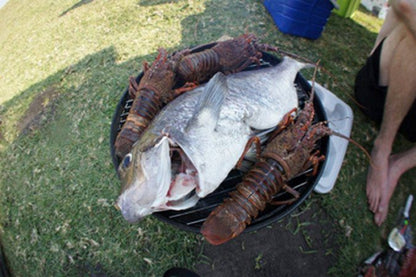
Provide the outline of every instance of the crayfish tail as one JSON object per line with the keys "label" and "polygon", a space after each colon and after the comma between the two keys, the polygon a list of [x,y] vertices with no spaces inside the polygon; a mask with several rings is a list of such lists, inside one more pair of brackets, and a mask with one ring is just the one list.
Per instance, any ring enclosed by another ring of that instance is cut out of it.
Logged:
{"label": "crayfish tail", "polygon": [[[231,234],[233,233],[228,230],[224,229],[223,223],[217,223],[217,221],[222,221],[217,218],[213,217],[207,225],[204,224],[201,229],[201,233],[210,244],[215,245],[219,245],[224,243],[230,240],[236,236],[236,235]],[[220,228],[216,227],[217,228],[213,228],[211,227],[215,225],[220,226]]]}
{"label": "crayfish tail", "polygon": [[224,243],[232,239],[242,233],[246,227],[247,223],[246,213],[242,213],[245,215],[239,217],[237,213],[231,209],[226,205],[228,204],[232,205],[237,203],[232,203],[229,198],[224,204],[217,207],[208,217],[202,226],[200,232],[210,244],[215,245],[219,245]]}

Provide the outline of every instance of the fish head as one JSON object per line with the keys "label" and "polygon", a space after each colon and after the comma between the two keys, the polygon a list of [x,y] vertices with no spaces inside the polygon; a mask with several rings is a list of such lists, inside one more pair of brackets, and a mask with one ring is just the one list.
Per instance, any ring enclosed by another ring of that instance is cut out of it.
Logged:
{"label": "fish head", "polygon": [[138,144],[134,145],[131,153],[126,155],[120,164],[118,169],[122,186],[121,193],[117,201],[117,205],[120,209],[123,216],[128,222],[135,222],[147,215],[160,210],[160,207],[164,205],[171,181],[171,162],[169,152],[169,142],[167,136],[161,136],[156,140],[152,146],[144,149]]}

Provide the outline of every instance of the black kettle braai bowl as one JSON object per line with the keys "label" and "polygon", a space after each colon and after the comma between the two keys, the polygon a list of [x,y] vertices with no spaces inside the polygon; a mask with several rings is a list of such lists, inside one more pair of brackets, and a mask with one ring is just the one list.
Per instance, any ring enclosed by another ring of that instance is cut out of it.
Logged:
{"label": "black kettle braai bowl", "polygon": [[[201,226],[212,210],[222,203],[223,199],[227,197],[228,193],[232,191],[241,180],[244,173],[239,170],[232,170],[227,177],[215,191],[204,198],[200,199],[196,205],[188,209],[179,211],[165,211],[152,214],[159,219],[186,231],[199,232]],[[266,226],[280,219],[294,211],[300,204],[306,200],[313,190],[321,176],[324,162],[319,166],[317,175],[312,176],[310,169],[290,181],[289,185],[299,192],[300,196],[296,201],[291,204],[277,205],[267,205],[264,211],[260,212],[259,216],[245,229],[245,232],[253,231]],[[110,141],[112,160],[116,171],[121,161],[115,154],[114,144],[118,133],[121,129],[129,112],[133,99],[129,99],[128,89],[126,89],[123,94],[115,110],[113,117],[111,126]],[[295,81],[295,85],[297,90],[300,108],[304,103],[308,98],[311,91],[311,86],[307,80],[298,72]],[[277,56],[264,52],[263,54],[260,65],[254,64],[245,70],[255,70],[261,67],[269,67],[277,64],[281,61]],[[314,122],[327,120],[325,110],[316,94],[314,99],[315,115]],[[328,137],[323,137],[317,144],[317,149],[325,156],[328,148]],[[280,201],[284,201],[294,197],[288,193],[283,191],[274,196],[273,200]],[[216,44],[212,43],[193,48],[191,52],[197,52],[202,51]],[[143,72],[136,77],[137,84],[143,76]]]}

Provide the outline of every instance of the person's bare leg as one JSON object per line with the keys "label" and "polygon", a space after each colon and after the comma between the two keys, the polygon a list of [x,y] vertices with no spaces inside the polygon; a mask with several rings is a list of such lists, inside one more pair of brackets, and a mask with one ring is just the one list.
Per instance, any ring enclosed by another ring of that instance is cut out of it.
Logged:
{"label": "person's bare leg", "polygon": [[[381,127],[380,133],[376,139],[371,153],[372,161],[368,171],[366,191],[370,210],[374,213],[377,211],[381,197],[382,189],[387,186],[388,174],[388,158],[391,153],[391,148],[398,128],[397,123],[395,123],[393,132],[383,132],[383,127]],[[401,40],[404,38],[405,34],[402,30],[400,22],[386,39],[381,52],[380,63],[379,86],[386,86],[389,80],[391,63],[397,48]],[[389,88],[386,99],[390,106],[390,101],[394,101],[391,105],[396,106],[395,101],[400,101],[394,95],[396,94]],[[382,125],[387,122],[384,118],[391,119],[391,115],[386,115],[386,109],[384,113]],[[390,128],[390,124],[385,125]],[[391,100],[387,99],[390,95]],[[394,13],[391,9],[390,13]],[[394,113],[394,107],[392,113]]]}
{"label": "person's bare leg", "polygon": [[386,17],[382,26],[378,34],[372,50],[371,49],[370,55],[372,55],[381,41],[389,35],[392,31],[399,23],[399,19],[398,19],[395,11],[390,7],[386,15]]}
{"label": "person's bare leg", "polygon": [[378,34],[372,50],[371,49],[370,55],[373,53],[381,41],[389,35],[398,24],[404,23],[412,36],[416,39],[416,0],[395,0],[391,1],[391,6],[388,11],[386,17],[382,26]]}
{"label": "person's bare leg", "polygon": [[414,66],[416,63],[416,42],[408,32],[403,24],[399,24],[386,39],[383,45],[380,64],[381,68],[380,77],[382,81],[389,85],[384,111],[382,123],[372,151],[372,160],[367,177],[367,185],[366,189],[370,210],[374,212],[376,224],[380,225],[384,221],[387,214],[389,200],[396,184],[398,179],[393,182],[394,178],[388,174],[393,174],[394,170],[389,170],[397,167],[390,164],[390,156],[394,139],[401,123],[416,98],[416,67]]}
{"label": "person's bare leg", "polygon": [[[372,159],[372,166],[368,168],[366,192],[370,209],[374,214],[378,207],[381,196],[381,187],[386,186],[383,182],[387,182],[388,162],[387,156],[391,153],[383,153],[382,149],[379,149],[378,144],[375,143],[371,153]],[[379,81],[379,86],[386,86],[388,81],[388,72],[389,62],[394,52],[394,47],[396,47],[400,39],[393,39],[390,37],[384,42],[381,55]],[[394,9],[390,7],[385,20],[378,35],[370,55],[375,51],[381,41],[391,34],[396,27],[401,24]]]}
{"label": "person's bare leg", "polygon": [[391,5],[397,15],[400,19],[406,26],[413,38],[416,39],[416,1],[414,0],[392,0]]}

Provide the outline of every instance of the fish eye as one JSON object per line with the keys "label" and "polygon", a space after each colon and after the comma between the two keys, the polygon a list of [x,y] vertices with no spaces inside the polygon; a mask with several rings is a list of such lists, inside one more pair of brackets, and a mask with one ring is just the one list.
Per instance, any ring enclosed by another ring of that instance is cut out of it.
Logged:
{"label": "fish eye", "polygon": [[122,162],[123,166],[123,168],[126,168],[130,166],[132,158],[132,154],[130,153],[128,154],[124,157],[124,158]]}

